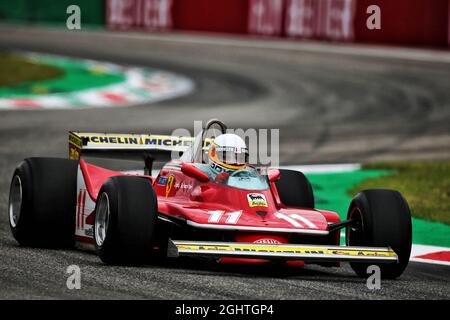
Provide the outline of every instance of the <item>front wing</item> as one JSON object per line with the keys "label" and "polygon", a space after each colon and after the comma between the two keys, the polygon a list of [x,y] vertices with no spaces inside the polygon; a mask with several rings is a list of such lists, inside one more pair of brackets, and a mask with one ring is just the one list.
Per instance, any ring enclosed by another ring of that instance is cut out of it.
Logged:
{"label": "front wing", "polygon": [[398,256],[391,248],[373,247],[328,246],[318,245],[284,244],[263,244],[231,242],[202,242],[169,240],[168,253],[169,257],[189,256],[212,257],[218,258],[225,257],[253,258],[264,259],[300,260],[306,262],[329,262],[346,261],[376,263],[398,263]]}

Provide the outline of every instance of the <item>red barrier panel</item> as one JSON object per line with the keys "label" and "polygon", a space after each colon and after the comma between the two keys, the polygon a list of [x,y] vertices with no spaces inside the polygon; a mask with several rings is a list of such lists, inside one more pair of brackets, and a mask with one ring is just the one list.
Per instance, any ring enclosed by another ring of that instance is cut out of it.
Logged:
{"label": "red barrier panel", "polygon": [[[402,45],[436,46],[447,47],[450,43],[450,0],[278,0],[106,0],[106,15],[107,27],[115,29],[163,29],[174,28],[178,29],[230,33],[247,33],[274,36],[283,36],[314,39]],[[367,26],[367,21],[373,12],[368,12],[368,7],[374,5],[380,8],[381,30],[371,29]]]}
{"label": "red barrier panel", "polygon": [[[449,0],[358,0],[355,23],[355,42],[361,42],[382,43],[402,45],[441,46],[447,46],[448,42],[449,16]],[[378,5],[381,10],[381,30],[369,30],[366,25],[367,19],[370,15],[366,12],[369,5]]]}
{"label": "red barrier panel", "polygon": [[172,27],[172,18],[171,9],[173,0],[107,0],[106,5],[106,15],[107,27],[115,29],[128,29],[132,28],[155,29],[164,29]]}
{"label": "red barrier panel", "polygon": [[282,34],[283,25],[284,7],[284,0],[250,0],[249,3],[248,26],[248,32],[253,34],[268,35],[273,36]]}
{"label": "red barrier panel", "polygon": [[287,0],[285,31],[286,36],[306,38],[347,41],[353,40],[354,34],[353,24],[356,5],[356,0]]}
{"label": "red barrier panel", "polygon": [[177,29],[218,32],[231,33],[247,33],[248,0],[174,0],[173,13],[174,27]]}

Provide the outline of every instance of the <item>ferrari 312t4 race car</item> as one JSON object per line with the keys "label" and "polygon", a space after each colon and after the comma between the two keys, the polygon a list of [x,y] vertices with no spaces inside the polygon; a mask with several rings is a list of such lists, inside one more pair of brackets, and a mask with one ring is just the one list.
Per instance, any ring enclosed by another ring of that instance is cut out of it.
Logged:
{"label": "ferrari 312t4 race car", "polygon": [[[356,195],[350,204],[346,221],[341,221],[337,213],[315,208],[313,190],[306,177],[300,172],[280,169],[248,167],[244,170],[236,170],[225,179],[212,179],[203,168],[209,139],[205,138],[205,131],[216,125],[224,134],[226,127],[222,122],[212,119],[196,138],[140,134],[106,134],[69,132],[69,159],[49,158],[27,158],[17,167],[12,178],[8,205],[10,225],[13,235],[20,245],[36,247],[73,247],[94,249],[105,264],[143,264],[160,257],[196,256],[210,258],[223,263],[279,262],[314,263],[326,266],[339,266],[340,261],[349,261],[357,276],[366,277],[367,266],[375,264],[380,267],[382,277],[395,278],[401,275],[409,262],[411,246],[411,218],[408,205],[399,192],[390,190],[365,190]],[[144,174],[128,173],[110,170],[88,163],[85,158],[90,155],[95,157],[141,159],[145,164]],[[154,160],[165,163],[155,179],[151,174]],[[340,245],[340,232],[346,228],[346,246]],[[172,152],[180,152],[179,160],[170,160]]]}

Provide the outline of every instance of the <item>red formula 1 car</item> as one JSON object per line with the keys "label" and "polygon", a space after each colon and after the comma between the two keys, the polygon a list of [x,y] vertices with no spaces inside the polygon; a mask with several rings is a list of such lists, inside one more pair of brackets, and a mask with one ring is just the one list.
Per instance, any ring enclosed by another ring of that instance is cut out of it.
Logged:
{"label": "red formula 1 car", "polygon": [[[265,262],[274,260],[290,262],[313,263],[329,266],[339,266],[339,261],[349,261],[357,275],[365,277],[367,265],[378,264],[383,277],[394,278],[400,276],[408,264],[411,247],[411,219],[408,205],[399,192],[388,190],[368,190],[360,192],[351,202],[346,220],[341,222],[337,213],[315,208],[312,188],[305,176],[297,171],[250,167],[245,170],[237,170],[225,179],[214,180],[203,170],[205,151],[208,147],[205,131],[216,124],[225,133],[226,125],[215,119],[195,138],[149,135],[104,134],[69,132],[70,159],[44,158],[27,158],[16,168],[12,179],[8,206],[11,229],[16,240],[22,245],[33,246],[95,248],[102,261],[108,264],[129,264],[144,263],[156,256],[193,256],[208,257],[223,262]],[[85,156],[116,158],[122,157],[131,158],[138,156],[145,162],[145,174],[132,174],[109,170],[87,162]],[[155,179],[151,175],[153,162],[169,159],[172,152],[183,152],[180,159],[166,162]],[[340,246],[340,232],[345,228],[347,246]]]}

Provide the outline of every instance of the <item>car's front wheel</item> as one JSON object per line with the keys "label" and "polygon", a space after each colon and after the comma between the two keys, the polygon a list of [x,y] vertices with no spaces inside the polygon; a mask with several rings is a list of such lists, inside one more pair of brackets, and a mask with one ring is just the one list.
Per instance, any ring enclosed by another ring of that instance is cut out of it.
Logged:
{"label": "car's front wheel", "polygon": [[107,264],[116,264],[120,265],[141,264],[147,262],[151,254],[152,249],[155,244],[156,236],[155,226],[157,222],[157,199],[150,180],[141,177],[125,176],[116,176],[108,179],[102,187],[98,195],[95,211],[94,234],[94,239],[97,253],[103,262]]}
{"label": "car's front wheel", "polygon": [[[346,241],[348,246],[362,246],[391,247],[398,256],[398,263],[390,264],[380,264],[381,277],[393,279],[399,277],[404,271],[409,261],[412,239],[412,234],[411,217],[409,207],[406,201],[398,191],[377,189],[379,190],[366,190],[357,194],[352,201],[349,208],[347,219],[354,221],[354,225],[346,229]],[[352,268],[359,277],[367,277],[367,267],[370,265],[366,263],[351,263]]]}

